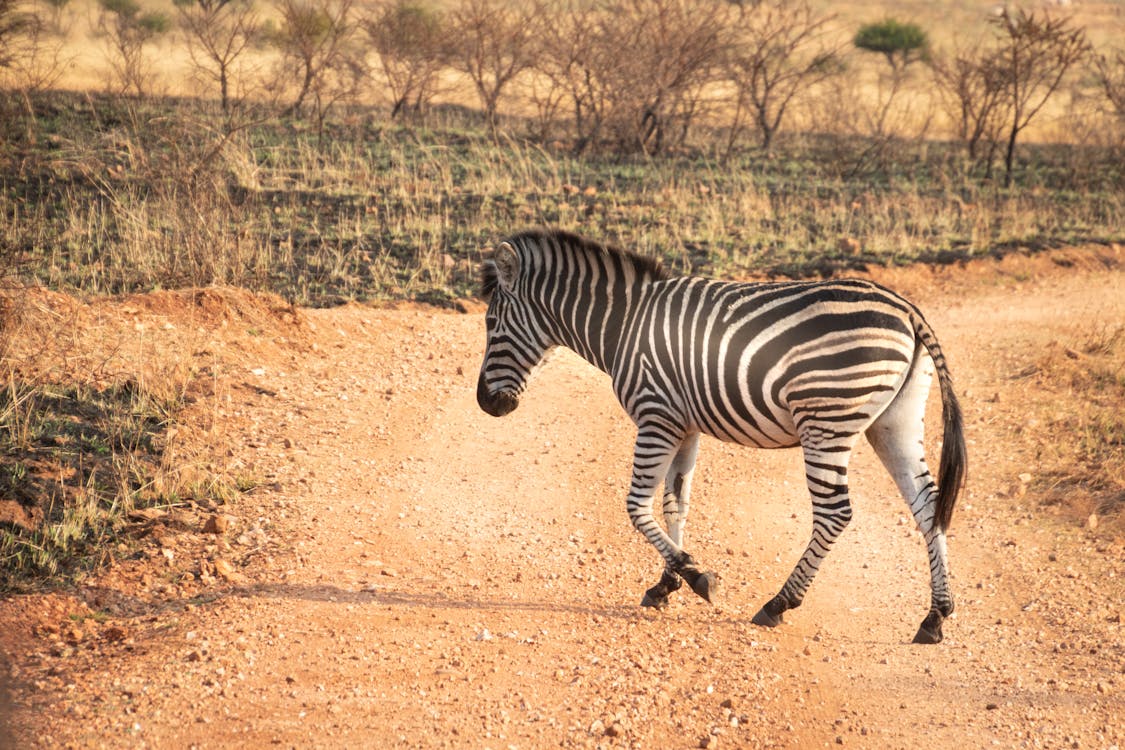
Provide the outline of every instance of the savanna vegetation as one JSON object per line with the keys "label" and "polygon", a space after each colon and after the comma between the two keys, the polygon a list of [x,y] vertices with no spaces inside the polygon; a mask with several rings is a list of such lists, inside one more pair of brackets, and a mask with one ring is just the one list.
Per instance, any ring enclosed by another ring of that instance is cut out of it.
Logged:
{"label": "savanna vegetation", "polygon": [[[91,32],[101,45],[102,90],[68,94],[49,87],[64,74],[69,7],[4,0],[0,62],[5,73],[0,251],[9,267],[52,287],[103,293],[218,283],[273,290],[301,304],[404,297],[438,302],[471,293],[478,253],[499,235],[526,224],[563,224],[663,258],[679,270],[731,276],[764,273],[807,275],[862,265],[960,259],[1012,248],[1120,240],[1123,210],[1122,51],[1094,49],[1083,29],[1067,18],[1016,10],[981,19],[979,37],[938,45],[919,24],[889,18],[852,29],[807,3],[656,0],[535,5],[478,0],[431,4],[417,1],[287,0],[254,6],[245,0],[179,0],[169,9],[145,8],[134,0],[98,0]],[[178,51],[183,80],[160,78],[155,61]],[[196,97],[156,95],[173,87]],[[1022,142],[1039,125],[1039,142]]]}
{"label": "savanna vegetation", "polygon": [[[171,5],[124,0],[0,0],[0,280],[10,312],[28,283],[86,295],[219,285],[273,292],[298,305],[325,305],[347,300],[409,299],[447,305],[473,293],[480,255],[500,236],[528,225],[559,225],[660,257],[674,270],[728,277],[824,275],[871,265],[955,261],[1004,252],[1125,240],[1125,52],[1072,18],[1043,10],[1006,9],[942,39],[913,18],[841,19],[811,2],[690,0],[543,0],[532,4],[491,0],[176,0]],[[198,494],[191,488],[159,493],[160,435],[176,414],[177,397],[118,382],[96,390],[41,381],[7,357],[0,389],[0,491],[19,499],[48,497],[56,531],[4,531],[0,555],[7,568],[56,570],[58,551],[104,533],[93,519]],[[41,459],[81,482],[47,487],[26,467]],[[99,82],[73,90],[79,67]],[[1103,460],[1093,442],[1086,460]]]}

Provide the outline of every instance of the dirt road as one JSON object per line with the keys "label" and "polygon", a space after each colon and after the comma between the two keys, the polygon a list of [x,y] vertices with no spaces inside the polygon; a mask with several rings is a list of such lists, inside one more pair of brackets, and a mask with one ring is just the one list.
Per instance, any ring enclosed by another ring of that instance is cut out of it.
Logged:
{"label": "dirt road", "polygon": [[954,518],[949,549],[957,611],[936,648],[908,644],[929,603],[925,549],[888,477],[866,445],[851,464],[855,516],[801,606],[777,630],[755,628],[750,617],[781,585],[807,540],[811,523],[799,452],[754,451],[703,440],[686,540],[693,554],[722,578],[716,607],[682,590],[665,613],[639,608],[640,595],[660,574],[659,558],[629,524],[624,508],[634,428],[612,397],[607,377],[568,353],[551,361],[514,414],[497,420],[480,413],[473,394],[483,339],[483,315],[352,307],[305,311],[301,337],[254,349],[213,377],[213,391],[197,405],[199,429],[233,447],[227,459],[262,485],[232,506],[216,509],[210,535],[199,530],[211,513],[185,511],[163,520],[140,559],[123,562],[70,593],[10,598],[0,610],[12,681],[9,744],[14,747],[388,747],[515,748],[564,747],[1111,747],[1125,745],[1125,543],[1052,516],[1025,489],[1037,458],[1011,436],[1033,415],[1020,372],[1048,345],[1099,319],[1125,321],[1125,258],[1081,256],[1066,269],[1047,259],[988,264],[971,270],[905,271],[880,277],[921,303],[949,357],[967,416],[971,481]]}

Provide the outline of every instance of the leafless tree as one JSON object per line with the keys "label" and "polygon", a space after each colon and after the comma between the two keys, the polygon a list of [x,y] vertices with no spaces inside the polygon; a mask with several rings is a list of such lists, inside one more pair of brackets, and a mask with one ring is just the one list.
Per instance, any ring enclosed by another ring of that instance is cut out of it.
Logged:
{"label": "leafless tree", "polygon": [[25,94],[48,87],[56,81],[63,71],[63,40],[52,37],[51,24],[38,12],[30,8],[25,0],[0,0],[0,88],[18,90]]}
{"label": "leafless tree", "polygon": [[18,56],[25,54],[27,39],[42,23],[38,16],[24,7],[24,0],[0,0],[0,68],[6,68],[11,66]]}
{"label": "leafless tree", "polygon": [[144,96],[152,80],[151,62],[146,54],[148,47],[171,28],[170,18],[162,12],[144,10],[137,0],[99,0],[99,12],[96,22],[97,33],[105,40],[109,54],[109,62],[118,84],[121,93],[129,93],[139,97]]}
{"label": "leafless tree", "polygon": [[1094,58],[1094,77],[1119,120],[1125,125],[1125,51],[1116,51],[1110,54],[1100,55]]}
{"label": "leafless tree", "polygon": [[414,0],[394,0],[365,17],[361,23],[367,39],[373,49],[390,92],[392,101],[392,119],[422,112],[436,93],[440,74],[450,57],[450,33],[445,15],[438,9]]}
{"label": "leafless tree", "polygon": [[999,37],[996,61],[1003,80],[1005,104],[1007,111],[1005,163],[1005,185],[1010,187],[1017,140],[1020,134],[1039,113],[1059,88],[1067,72],[1089,54],[1091,48],[1084,31],[1073,27],[1067,19],[1054,19],[1045,13],[1041,15],[1019,9],[1014,11],[1006,10],[993,21]]}
{"label": "leafless tree", "polygon": [[553,109],[555,96],[560,96],[567,101],[572,113],[575,139],[574,152],[580,153],[601,139],[607,115],[609,91],[604,73],[615,64],[616,55],[611,47],[602,41],[609,32],[605,27],[605,15],[583,0],[546,0],[538,12],[546,16],[553,7],[552,23],[542,25],[536,37],[534,72],[548,82],[535,96],[541,108],[548,110]]}
{"label": "leafless tree", "polygon": [[270,36],[282,57],[278,75],[279,82],[296,81],[296,92],[291,103],[282,114],[286,116],[297,114],[310,99],[314,105],[318,122],[322,123],[327,109],[340,100],[354,95],[366,74],[362,64],[362,57],[355,48],[357,26],[354,0],[277,0],[276,7],[281,21]]}
{"label": "leafless tree", "polygon": [[64,37],[68,34],[73,22],[73,15],[65,13],[70,3],[70,0],[43,0],[47,10],[46,20],[51,32],[57,36]]}
{"label": "leafless tree", "polygon": [[620,149],[655,154],[682,143],[699,113],[704,90],[714,79],[725,54],[731,7],[709,0],[615,0],[608,8],[599,27],[597,44],[601,47],[601,58],[607,65],[602,73],[607,89],[608,121]]}
{"label": "leafless tree", "polygon": [[32,11],[23,0],[0,0],[0,92],[8,91],[16,95],[10,98],[0,95],[0,120],[10,121],[14,125],[17,118],[15,110],[22,107],[26,128],[26,137],[30,143],[35,140],[35,109],[31,94],[50,87],[60,78],[70,58],[65,51],[65,40],[55,34],[54,27],[38,9]]}
{"label": "leafless tree", "polygon": [[[995,50],[978,45],[965,49],[956,50],[948,55],[937,55],[931,60],[935,81],[953,121],[957,136],[965,144],[969,158],[974,162],[984,159],[989,163],[1000,140],[1004,124],[1007,118],[1005,91],[1005,77],[997,59]],[[982,158],[981,145],[988,145],[988,155]]]}
{"label": "leafless tree", "polygon": [[739,21],[725,66],[727,82],[736,93],[729,149],[745,126],[744,119],[748,111],[756,127],[761,148],[769,152],[789,106],[797,94],[837,72],[836,56],[839,48],[825,41],[824,32],[832,17],[819,15],[804,1],[768,0],[739,14]]}
{"label": "leafless tree", "polygon": [[534,6],[520,3],[513,4],[503,0],[461,0],[452,13],[452,49],[451,64],[471,80],[481,103],[489,130],[495,136],[497,125],[497,107],[501,96],[515,78],[533,66]]}
{"label": "leafless tree", "polygon": [[179,15],[180,24],[186,34],[189,53],[194,66],[206,77],[218,85],[223,112],[230,112],[232,79],[237,76],[239,58],[256,42],[260,32],[259,14],[250,0],[173,0]]}

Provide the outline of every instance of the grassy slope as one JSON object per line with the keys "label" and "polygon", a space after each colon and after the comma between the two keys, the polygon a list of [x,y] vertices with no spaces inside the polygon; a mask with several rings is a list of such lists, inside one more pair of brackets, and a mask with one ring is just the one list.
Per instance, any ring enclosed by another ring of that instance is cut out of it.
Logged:
{"label": "grassy slope", "polygon": [[499,238],[526,225],[559,225],[664,258],[675,270],[733,277],[761,274],[814,275],[870,264],[955,260],[1011,248],[1123,239],[1125,196],[1122,164],[1103,151],[1065,146],[1025,146],[1015,189],[1004,190],[965,173],[958,150],[936,143],[892,143],[872,154],[867,143],[833,138],[790,139],[772,159],[747,150],[723,161],[700,151],[653,160],[612,156],[578,158],[513,139],[495,145],[476,127],[470,114],[452,109],[423,129],[389,126],[378,110],[358,110],[336,119],[321,136],[303,124],[271,121],[238,132],[219,149],[219,121],[194,101],[133,102],[51,92],[36,102],[33,121],[11,110],[0,178],[0,246],[32,276],[50,286],[105,294],[220,282],[276,292],[300,304],[328,304],[344,299],[411,298],[438,302],[471,293],[479,254]]}

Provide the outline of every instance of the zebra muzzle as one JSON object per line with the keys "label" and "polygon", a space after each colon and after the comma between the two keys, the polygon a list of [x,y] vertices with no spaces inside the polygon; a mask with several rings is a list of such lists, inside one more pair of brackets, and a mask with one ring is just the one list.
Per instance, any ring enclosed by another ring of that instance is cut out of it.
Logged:
{"label": "zebra muzzle", "polygon": [[487,386],[483,377],[478,380],[477,395],[477,400],[481,409],[488,414],[495,417],[502,417],[515,410],[520,400],[516,395],[506,391],[490,391]]}

